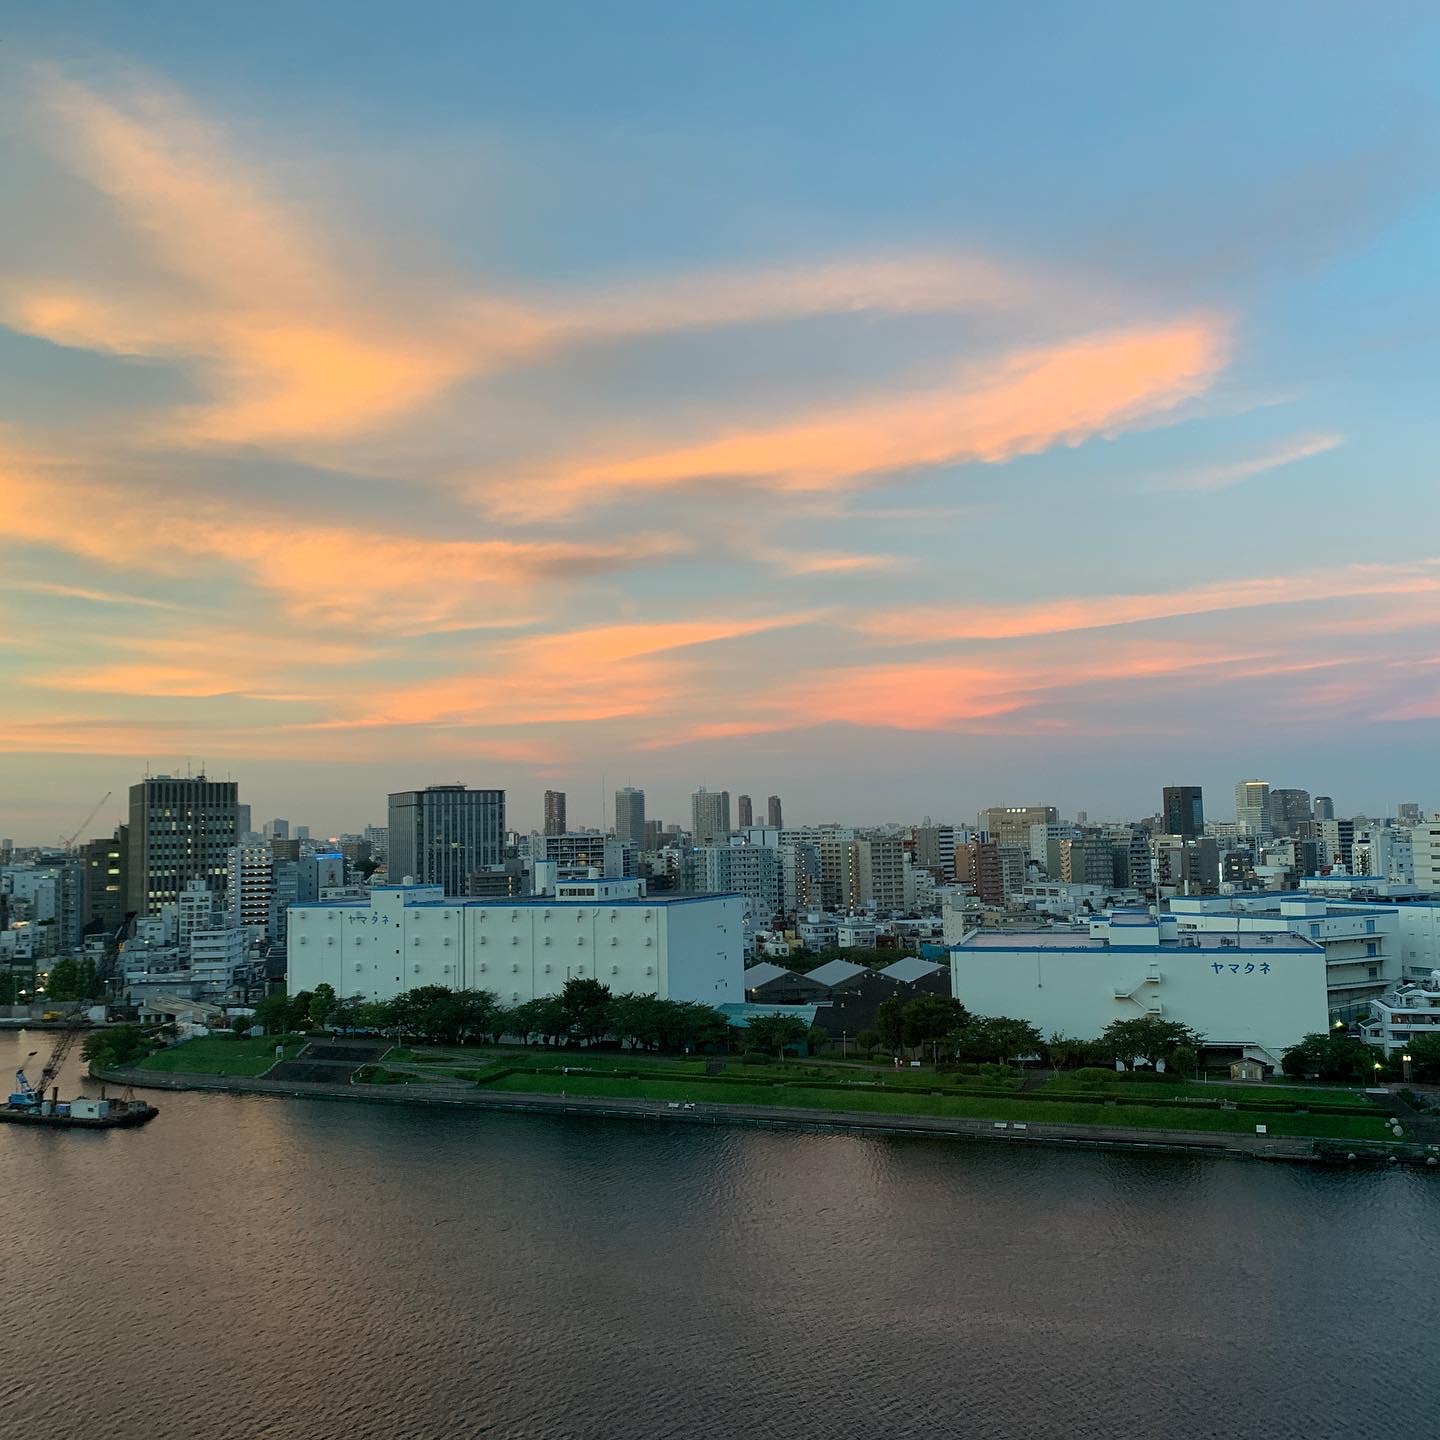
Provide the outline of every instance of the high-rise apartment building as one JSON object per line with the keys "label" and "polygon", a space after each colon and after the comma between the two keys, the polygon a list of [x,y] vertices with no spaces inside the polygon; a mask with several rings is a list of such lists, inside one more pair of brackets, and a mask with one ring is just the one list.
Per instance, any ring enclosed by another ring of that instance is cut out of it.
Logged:
{"label": "high-rise apartment building", "polygon": [[1180,836],[1188,840],[1198,838],[1204,834],[1204,820],[1202,790],[1200,786],[1179,785],[1164,787],[1162,794],[1162,822],[1164,833]]}
{"label": "high-rise apartment building", "polygon": [[856,841],[858,867],[857,880],[859,904],[884,912],[908,909],[915,901],[914,883],[902,841],[897,838],[869,838]]}
{"label": "high-rise apartment building", "polygon": [[363,838],[370,845],[372,858],[383,863],[388,855],[388,830],[386,826],[366,825],[363,832]]}
{"label": "high-rise apartment building", "polygon": [[1063,884],[1090,885],[1111,888],[1114,883],[1114,860],[1111,841],[1102,835],[1062,839],[1059,845],[1059,881]]}
{"label": "high-rise apartment building", "polygon": [[638,849],[644,849],[646,824],[644,790],[627,786],[615,791],[615,838],[630,842]]}
{"label": "high-rise apartment building", "polygon": [[1236,821],[1242,834],[1263,835],[1268,834],[1270,784],[1261,780],[1243,780],[1235,786]]}
{"label": "high-rise apartment building", "polygon": [[927,825],[916,828],[914,832],[914,849],[915,863],[931,872],[939,883],[948,884],[955,881],[956,838],[953,826],[945,825]]}
{"label": "high-rise apartment building", "polygon": [[829,910],[848,909],[858,905],[860,894],[860,867],[858,843],[851,832],[836,832],[820,831],[816,842],[820,865],[819,897],[822,908]]}
{"label": "high-rise apartment building", "polygon": [[737,797],[736,808],[736,813],[737,828],[747,828],[753,825],[753,806],[752,797],[747,794],[742,794]]}
{"label": "high-rise apartment building", "polygon": [[542,833],[547,836],[554,836],[567,833],[567,801],[566,792],[554,790],[545,790],[544,795],[543,826]]}
{"label": "high-rise apartment building", "polygon": [[767,801],[767,825],[772,828],[783,828],[782,807],[781,798],[777,795],[771,795]]}
{"label": "high-rise apartment building", "polygon": [[732,829],[729,791],[712,792],[702,787],[692,797],[692,836],[694,844],[698,846],[711,844],[729,835]]}
{"label": "high-rise apartment building", "polygon": [[740,893],[746,897],[751,917],[760,925],[768,925],[781,910],[782,896],[782,876],[779,852],[769,846],[723,845],[700,846],[685,855],[681,870],[681,886],[684,891],[694,894]]}
{"label": "high-rise apartment building", "polygon": [[594,869],[607,878],[632,877],[637,873],[638,847],[628,840],[605,835],[597,831],[581,831],[541,837],[539,846],[532,850],[532,858],[554,862],[561,871]]}
{"label": "high-rise apartment building", "polygon": [[647,818],[645,822],[644,850],[656,850],[662,847],[665,842],[664,824],[661,820]]}
{"label": "high-rise apartment building", "polygon": [[956,853],[957,881],[968,886],[985,905],[999,906],[1004,904],[1005,890],[999,845],[993,840],[973,840],[963,846],[957,846]]}
{"label": "high-rise apartment building", "polygon": [[1031,827],[1037,825],[1052,825],[1058,822],[1058,809],[1054,806],[1021,806],[1017,807],[991,807],[981,812],[978,818],[978,827],[998,844],[1029,849]]}
{"label": "high-rise apartment building", "polygon": [[126,870],[129,895],[126,909],[140,915],[158,914],[162,905],[175,903],[181,891],[194,880],[201,880],[217,894],[225,888],[229,852],[238,842],[238,787],[235,781],[213,781],[202,775],[190,777],[152,776],[130,787]]}
{"label": "high-rise apartment building", "polygon": [[251,930],[257,938],[269,932],[275,896],[273,852],[268,845],[240,845],[230,850],[227,862],[227,903],[232,924]]}
{"label": "high-rise apartment building", "polygon": [[398,883],[409,877],[417,884],[440,884],[448,896],[464,896],[470,873],[501,863],[504,857],[505,821],[505,791],[497,789],[472,790],[461,784],[431,786],[421,790],[394,793],[389,796],[388,873],[391,883]]}

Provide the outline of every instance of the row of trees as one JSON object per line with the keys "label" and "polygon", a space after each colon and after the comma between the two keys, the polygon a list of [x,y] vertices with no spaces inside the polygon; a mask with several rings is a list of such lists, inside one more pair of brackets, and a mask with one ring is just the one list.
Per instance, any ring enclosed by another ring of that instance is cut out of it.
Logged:
{"label": "row of trees", "polygon": [[327,983],[291,996],[271,996],[257,1004],[254,1021],[236,1021],[237,1029],[257,1022],[272,1033],[316,1027],[383,1032],[438,1044],[497,1043],[504,1035],[548,1045],[594,1044],[607,1039],[621,1041],[636,1049],[675,1050],[725,1042],[730,1025],[723,1013],[704,1005],[633,994],[613,995],[609,987],[593,979],[569,979],[561,993],[506,1007],[492,991],[427,986],[416,988],[384,1002],[338,997]]}
{"label": "row of trees", "polygon": [[972,1015],[960,1001],[947,997],[925,996],[906,1003],[896,998],[887,999],[878,1007],[876,1027],[856,1036],[862,1050],[913,1051],[930,1047],[932,1054],[964,1061],[1004,1063],[1015,1058],[1038,1056],[1056,1068],[1114,1064],[1117,1059],[1128,1065],[1138,1059],[1154,1065],[1162,1061],[1175,1070],[1193,1070],[1202,1037],[1188,1027],[1152,1016],[1113,1022],[1099,1038],[1085,1041],[1053,1033],[1047,1040],[1031,1022],[1012,1017]]}
{"label": "row of trees", "polygon": [[[1315,1075],[1324,1080],[1345,1081],[1368,1081],[1405,1078],[1405,1065],[1400,1053],[1387,1059],[1380,1049],[1348,1034],[1343,1030],[1309,1034],[1283,1054],[1282,1067],[1286,1074],[1295,1077]],[[1427,1035],[1417,1039],[1402,1053],[1410,1055],[1410,1078],[1422,1084],[1440,1084],[1440,1035]]]}

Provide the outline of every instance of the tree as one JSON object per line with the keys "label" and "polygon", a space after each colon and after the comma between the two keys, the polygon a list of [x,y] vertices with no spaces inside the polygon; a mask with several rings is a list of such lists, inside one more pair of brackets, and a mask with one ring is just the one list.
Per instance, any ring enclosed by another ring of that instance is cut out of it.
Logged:
{"label": "tree", "polygon": [[236,1013],[231,1019],[230,1028],[237,1036],[245,1036],[256,1024],[254,1017]]}
{"label": "tree", "polygon": [[1203,1039],[1196,1031],[1180,1023],[1155,1016],[1141,1016],[1133,1019],[1114,1021],[1103,1032],[1101,1039],[1112,1059],[1118,1059],[1128,1065],[1137,1060],[1144,1060],[1153,1066],[1160,1060],[1167,1059],[1174,1050],[1182,1046],[1198,1050]]}
{"label": "tree", "polygon": [[121,1025],[91,1032],[82,1044],[82,1056],[93,1069],[121,1068],[131,1065],[149,1053],[151,1044],[144,1031],[133,1025]]}
{"label": "tree", "polygon": [[307,1017],[310,1024],[316,1027],[323,1027],[332,1018],[337,1005],[337,998],[333,987],[325,982],[320,982],[312,993],[308,1008]]}
{"label": "tree", "polygon": [[949,997],[930,995],[917,998],[904,1006],[901,1019],[902,1042],[913,1047],[939,1041],[953,1031],[964,1028],[969,1019],[969,1013],[961,1002]]}
{"label": "tree", "polygon": [[1056,1069],[1067,1069],[1083,1062],[1087,1042],[1066,1036],[1059,1031],[1051,1034],[1047,1043],[1047,1049],[1052,1066]]}
{"label": "tree", "polygon": [[594,978],[584,977],[572,977],[566,981],[559,1001],[567,1021],[569,1033],[589,1043],[606,1035],[611,1027],[611,1008],[612,995],[609,987]]}
{"label": "tree", "polygon": [[1282,1069],[1288,1076],[1297,1077],[1313,1074],[1330,1081],[1367,1080],[1373,1078],[1376,1061],[1384,1062],[1382,1052],[1363,1041],[1349,1035],[1342,1031],[1308,1033],[1299,1043],[1285,1051],[1282,1057]]}
{"label": "tree", "polygon": [[313,997],[312,992],[303,990],[289,997],[286,1006],[284,1020],[284,1028],[291,1031],[303,1030],[308,1026],[310,1004]]}
{"label": "tree", "polygon": [[946,1041],[958,1058],[976,1061],[992,1061],[1003,1064],[1010,1059],[1036,1053],[1042,1049],[1044,1042],[1038,1029],[1027,1021],[1010,1017],[975,1016],[962,1028],[950,1034]]}
{"label": "tree", "polygon": [[88,997],[82,986],[82,978],[80,962],[70,956],[56,961],[48,973],[45,992],[48,999],[61,1003],[75,1002]]}
{"label": "tree", "polygon": [[809,1028],[804,1021],[795,1016],[779,1014],[770,1014],[751,1017],[745,1029],[746,1038],[752,1042],[755,1048],[762,1050],[772,1050],[778,1055],[782,1055],[786,1046],[800,1044],[806,1040]]}
{"label": "tree", "polygon": [[289,999],[286,995],[277,993],[263,998],[256,1003],[255,1010],[254,1023],[262,1027],[267,1035],[284,1033],[287,1029],[287,1021],[290,1003]]}
{"label": "tree", "polygon": [[875,1029],[867,1029],[859,1032],[856,1037],[856,1043],[859,1050],[863,1053],[872,1053],[880,1046],[881,1038],[879,1031]]}
{"label": "tree", "polygon": [[1405,1052],[1411,1056],[1411,1075],[1414,1080],[1426,1084],[1440,1084],[1440,1034],[1432,1034],[1418,1038],[1406,1048]]}
{"label": "tree", "polygon": [[882,1046],[893,1053],[898,1053],[904,1042],[904,1005],[898,998],[892,996],[881,1003],[877,1009],[876,1026]]}
{"label": "tree", "polygon": [[1181,1074],[1187,1074],[1196,1070],[1198,1062],[1198,1053],[1192,1045],[1180,1045],[1172,1052],[1167,1063],[1171,1069]]}

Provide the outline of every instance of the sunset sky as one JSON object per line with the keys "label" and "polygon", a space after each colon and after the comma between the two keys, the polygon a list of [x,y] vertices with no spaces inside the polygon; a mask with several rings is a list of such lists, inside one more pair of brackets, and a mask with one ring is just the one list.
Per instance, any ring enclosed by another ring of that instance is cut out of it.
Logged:
{"label": "sunset sky", "polygon": [[1252,4],[668,3],[107,5],[5,6],[0,42],[0,836],[51,842],[115,789],[91,833],[108,831],[145,764],[235,776],[258,821],[276,813],[333,832],[383,820],[387,790],[454,780],[509,789],[512,824],[538,824],[541,788],[569,790],[572,823],[598,823],[602,788],[643,785],[654,816],[682,821],[697,785],[785,797],[788,820],[966,819],[986,804],[1050,802],[1099,817],[1153,812],[1163,783],[1201,783],[1217,817],[1244,775],[1333,794],[1341,814],[1440,801],[1440,140],[1440,10],[1429,4]]}

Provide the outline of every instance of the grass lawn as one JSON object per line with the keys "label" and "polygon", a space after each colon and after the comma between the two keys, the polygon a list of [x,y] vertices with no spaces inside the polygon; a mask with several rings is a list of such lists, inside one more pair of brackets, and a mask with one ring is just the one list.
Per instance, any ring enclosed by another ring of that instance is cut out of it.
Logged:
{"label": "grass lawn", "polygon": [[[138,1068],[157,1071],[241,1077],[258,1076],[276,1062],[275,1047],[279,1042],[275,1037],[255,1038],[219,1035],[211,1035],[185,1041],[150,1056],[141,1062]],[[284,1040],[286,1059],[293,1059],[306,1042],[303,1037],[287,1036]]]}
{"label": "grass lawn", "polygon": [[1045,1090],[1101,1094],[1107,1097],[1141,1099],[1148,1095],[1158,1098],[1201,1099],[1216,1102],[1223,1100],[1306,1104],[1315,1103],[1368,1103],[1362,1089],[1353,1086],[1309,1087],[1272,1082],[1249,1084],[1226,1081],[1204,1082],[1128,1081],[1117,1075],[1113,1080],[1077,1080],[1062,1070],[1058,1078],[1047,1078],[1041,1088]]}
{"label": "grass lawn", "polygon": [[[685,1083],[683,1078],[636,1080],[574,1074],[511,1074],[486,1087],[499,1092],[638,1099],[730,1105],[762,1105],[900,1115],[919,1115],[1029,1122],[1254,1134],[1255,1116],[1239,1112],[1212,1110],[1194,1112],[1134,1106],[1119,1108],[1056,1102],[1028,1102],[1022,1098],[954,1097],[865,1088],[801,1089],[766,1083],[720,1087]],[[1379,1117],[1274,1115],[1265,1117],[1269,1135],[1382,1141],[1390,1138]]]}

